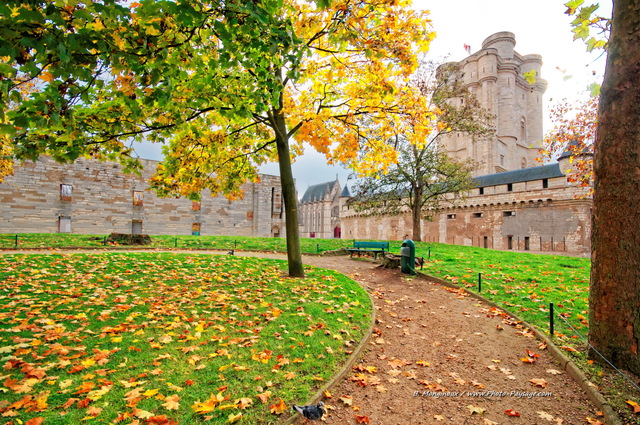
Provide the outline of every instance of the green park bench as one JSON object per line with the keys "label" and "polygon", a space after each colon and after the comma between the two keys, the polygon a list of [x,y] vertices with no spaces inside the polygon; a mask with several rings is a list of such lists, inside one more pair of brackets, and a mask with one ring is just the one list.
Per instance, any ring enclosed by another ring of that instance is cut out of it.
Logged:
{"label": "green park bench", "polygon": [[386,251],[389,252],[389,242],[363,241],[354,241],[354,244],[352,248],[345,248],[350,254],[351,259],[354,253],[358,254],[359,257],[362,254],[373,254],[375,259],[377,259],[377,255],[380,254],[384,255]]}

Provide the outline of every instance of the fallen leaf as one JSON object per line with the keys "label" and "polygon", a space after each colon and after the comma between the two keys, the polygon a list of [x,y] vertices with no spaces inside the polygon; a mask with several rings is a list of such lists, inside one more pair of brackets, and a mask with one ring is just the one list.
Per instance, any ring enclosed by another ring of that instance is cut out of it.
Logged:
{"label": "fallen leaf", "polygon": [[635,414],[640,413],[640,405],[637,403],[631,400],[628,400],[625,402],[633,408],[633,413]]}
{"label": "fallen leaf", "polygon": [[537,411],[538,414],[541,419],[544,419],[551,422],[552,420],[553,422],[553,416],[543,411]]}
{"label": "fallen leaf", "polygon": [[369,424],[370,422],[370,420],[368,416],[355,415],[356,421],[361,424]]}
{"label": "fallen leaf", "polygon": [[508,409],[503,412],[509,416],[519,417],[521,416],[520,413],[512,409]]}
{"label": "fallen leaf", "polygon": [[547,382],[546,380],[542,379],[530,379],[528,382],[532,383],[535,386],[543,388],[546,388]]}
{"label": "fallen leaf", "polygon": [[270,407],[270,413],[277,414],[275,415],[280,415],[286,411],[287,410],[287,406],[286,405],[282,399],[280,399],[279,402],[271,406]]}
{"label": "fallen leaf", "polygon": [[353,400],[351,396],[348,396],[344,395],[340,397],[340,401],[342,401],[345,405],[349,406],[352,406]]}
{"label": "fallen leaf", "polygon": [[487,410],[485,409],[477,406],[469,405],[467,406],[466,406],[469,410],[471,415],[476,414],[482,415]]}
{"label": "fallen leaf", "polygon": [[554,375],[558,375],[563,373],[564,372],[557,370],[553,369],[549,369],[545,372]]}
{"label": "fallen leaf", "polygon": [[233,413],[229,415],[228,418],[227,422],[230,423],[234,423],[238,421],[242,418],[242,413],[234,414]]}
{"label": "fallen leaf", "polygon": [[484,420],[483,418],[483,423],[486,425],[499,425],[498,423],[485,418]]}
{"label": "fallen leaf", "polygon": [[165,398],[165,403],[163,403],[163,407],[168,410],[177,410],[179,407],[179,396],[177,395],[173,395]]}

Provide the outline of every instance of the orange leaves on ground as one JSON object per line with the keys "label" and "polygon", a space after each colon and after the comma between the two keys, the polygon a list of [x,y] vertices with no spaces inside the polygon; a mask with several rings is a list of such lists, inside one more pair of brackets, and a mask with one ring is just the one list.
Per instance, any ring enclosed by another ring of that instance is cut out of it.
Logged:
{"label": "orange leaves on ground", "polygon": [[520,414],[520,413],[512,409],[507,409],[509,410],[505,410],[504,413],[509,416],[518,417],[522,416]]}
{"label": "orange leaves on ground", "polygon": [[90,416],[96,417],[102,412],[102,408],[94,406],[89,406],[91,407],[87,408],[86,413]]}
{"label": "orange leaves on ground", "polygon": [[546,380],[542,379],[531,379],[527,382],[530,382],[532,385],[543,388],[546,388],[547,382]]}
{"label": "orange leaves on ground", "polygon": [[640,413],[640,405],[637,403],[631,400],[627,400],[626,403],[627,404],[633,408],[633,413],[636,414]]}
{"label": "orange leaves on ground", "polygon": [[253,403],[253,399],[249,398],[242,398],[235,400],[235,402],[234,402],[238,407],[239,408],[244,410],[245,409]]}
{"label": "orange leaves on ground", "polygon": [[368,416],[360,415],[355,415],[356,421],[360,424],[369,424],[370,422],[370,420]]}
{"label": "orange leaves on ground", "polygon": [[270,407],[270,412],[273,414],[280,415],[286,411],[287,410],[287,406],[286,405],[282,399],[279,399],[279,402],[271,406]]}
{"label": "orange leaves on ground", "polygon": [[44,419],[45,418],[40,417],[36,417],[36,418],[31,419],[24,424],[27,425],[40,425],[43,423]]}
{"label": "orange leaves on ground", "polygon": [[525,357],[519,359],[522,361],[522,362],[531,364],[535,363],[539,355],[528,349],[526,350],[527,356]]}
{"label": "orange leaves on ground", "polygon": [[177,410],[179,407],[179,396],[177,395],[173,395],[165,398],[165,402],[163,403],[163,407],[168,410]]}
{"label": "orange leaves on ground", "polygon": [[345,405],[350,406],[354,405],[353,404],[353,401],[352,396],[344,395],[339,398],[340,402],[341,400]]}
{"label": "orange leaves on ground", "polygon": [[216,406],[220,403],[229,399],[229,396],[223,396],[221,392],[216,395],[211,395],[209,399],[203,402],[197,402],[192,405],[192,409],[197,413],[204,414],[209,413],[215,410]]}
{"label": "orange leaves on ground", "polygon": [[272,393],[268,390],[264,392],[256,395],[257,398],[260,399],[263,404],[266,404],[269,398]]}

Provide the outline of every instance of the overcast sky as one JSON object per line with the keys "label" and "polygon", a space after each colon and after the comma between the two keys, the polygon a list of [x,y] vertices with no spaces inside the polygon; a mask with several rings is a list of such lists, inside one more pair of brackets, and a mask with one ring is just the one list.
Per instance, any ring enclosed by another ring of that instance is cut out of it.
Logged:
{"label": "overcast sky", "polygon": [[[414,0],[415,9],[428,9],[437,35],[431,46],[427,57],[436,61],[460,61],[468,55],[464,48],[465,44],[470,45],[472,53],[479,50],[484,39],[497,32],[508,31],[515,34],[516,43],[515,50],[522,55],[537,54],[542,55],[543,65],[540,77],[548,81],[548,87],[544,97],[545,117],[545,132],[550,129],[547,110],[555,100],[585,98],[588,85],[595,81],[600,82],[604,71],[605,55],[587,53],[583,41],[573,41],[570,23],[571,18],[564,14],[563,0],[458,0],[454,1],[436,0]],[[308,186],[334,180],[337,175],[342,186],[347,182],[348,171],[340,167],[327,166],[325,157],[309,148],[292,166],[300,198]],[[136,149],[143,158],[160,159],[159,146],[155,145],[148,149]],[[279,175],[277,164],[270,164],[261,168],[262,173]],[[602,0],[601,5],[601,15],[610,17],[611,1]]]}

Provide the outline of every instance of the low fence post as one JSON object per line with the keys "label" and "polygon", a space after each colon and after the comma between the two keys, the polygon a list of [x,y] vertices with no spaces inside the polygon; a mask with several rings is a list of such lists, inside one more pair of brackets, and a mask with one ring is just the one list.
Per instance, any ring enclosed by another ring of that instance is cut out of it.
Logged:
{"label": "low fence post", "polygon": [[554,335],[554,305],[551,301],[551,303],[549,303],[549,308],[550,314],[549,318],[550,324],[550,336],[553,337]]}
{"label": "low fence post", "polygon": [[16,233],[15,238],[15,246],[16,248],[18,247],[18,243],[19,237]]}
{"label": "low fence post", "polygon": [[478,292],[481,292],[482,286],[482,274],[480,273],[478,273]]}

